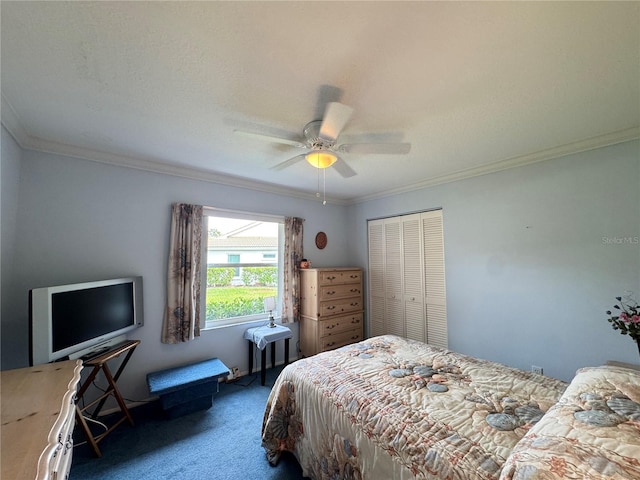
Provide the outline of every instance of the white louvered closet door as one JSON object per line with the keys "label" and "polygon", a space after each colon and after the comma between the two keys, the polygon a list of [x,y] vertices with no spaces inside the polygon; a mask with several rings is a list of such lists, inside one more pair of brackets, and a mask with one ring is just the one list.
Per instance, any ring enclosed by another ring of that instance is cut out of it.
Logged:
{"label": "white louvered closet door", "polygon": [[446,288],[445,273],[443,227],[442,210],[421,213],[423,241],[424,247],[424,269],[425,301],[427,321],[427,340],[429,344],[445,348],[448,348],[448,337],[446,303]]}
{"label": "white louvered closet door", "polygon": [[446,308],[446,286],[444,272],[444,252],[442,210],[369,221],[369,307],[370,335],[393,334],[430,343],[442,347],[448,347]]}
{"label": "white louvered closet door", "polygon": [[385,257],[384,252],[384,227],[383,220],[373,220],[368,223],[368,233],[369,243],[368,247],[369,259],[369,307],[368,311],[369,323],[369,332],[370,336],[378,336],[385,333],[385,327],[384,323],[385,313],[385,292],[384,261]]}
{"label": "white louvered closet door", "polygon": [[421,230],[421,218],[419,213],[402,217],[402,268],[403,272],[402,281],[404,308],[405,336],[410,339],[426,342],[426,320],[424,302],[423,284],[422,280],[423,274],[422,239]]}
{"label": "white louvered closet door", "polygon": [[402,251],[401,234],[402,222],[397,219],[385,219],[384,224],[385,254],[385,269],[384,273],[385,279],[385,333],[401,336],[405,337],[404,307],[403,305],[402,280]]}

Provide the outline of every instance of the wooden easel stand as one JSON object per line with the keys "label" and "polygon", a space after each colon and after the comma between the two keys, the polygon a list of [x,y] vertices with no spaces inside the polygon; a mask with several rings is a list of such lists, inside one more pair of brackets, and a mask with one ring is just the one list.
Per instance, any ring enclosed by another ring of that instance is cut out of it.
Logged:
{"label": "wooden easel stand", "polygon": [[[101,452],[97,444],[126,419],[132,427],[134,422],[122,396],[117,387],[116,383],[124,370],[136,347],[140,344],[140,340],[131,340],[116,346],[99,356],[87,361],[84,365],[93,366],[93,369],[78,391],[76,402],[76,417],[85,434],[88,441],[97,457],[101,457]],[[98,407],[89,415],[93,419],[97,418],[109,395],[113,395],[121,411],[124,415],[104,432],[96,436],[91,432],[83,413],[97,403]],[[82,408],[78,405],[89,387],[101,370],[104,374],[109,386],[105,392]],[[107,364],[108,361],[116,358],[127,352],[115,375],[112,374]]]}

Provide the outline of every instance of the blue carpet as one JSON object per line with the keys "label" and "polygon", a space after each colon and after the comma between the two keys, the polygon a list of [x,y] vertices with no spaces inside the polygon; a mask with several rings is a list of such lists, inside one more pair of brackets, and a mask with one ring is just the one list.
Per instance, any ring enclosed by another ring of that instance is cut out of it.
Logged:
{"label": "blue carpet", "polygon": [[[220,384],[220,392],[213,395],[213,405],[210,409],[171,419],[167,419],[158,401],[130,410],[136,424],[133,428],[125,421],[99,443],[102,454],[101,458],[95,457],[87,444],[75,447],[70,480],[92,479],[145,480],[169,479],[248,480],[303,480],[301,469],[293,455],[284,455],[277,467],[271,467],[267,462],[264,450],[261,446],[260,433],[264,411],[271,386],[280,368],[267,371],[267,383],[262,387],[256,375],[240,378],[237,383]],[[82,433],[76,427],[76,444],[84,440]]]}

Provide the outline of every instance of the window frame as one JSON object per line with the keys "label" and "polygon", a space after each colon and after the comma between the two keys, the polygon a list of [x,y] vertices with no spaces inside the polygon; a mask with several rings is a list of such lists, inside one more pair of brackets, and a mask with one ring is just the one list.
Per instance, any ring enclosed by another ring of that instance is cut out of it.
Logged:
{"label": "window frame", "polygon": [[[278,236],[277,265],[278,273],[275,317],[276,321],[281,318],[284,276],[284,224],[285,220],[284,216],[233,210],[204,206],[203,211],[203,220],[205,227],[208,227],[208,217],[220,217],[244,220],[258,221],[278,224]],[[268,313],[262,313],[213,321],[206,318],[207,271],[208,267],[208,228],[203,228],[202,244],[201,277],[203,288],[201,288],[200,297],[201,306],[200,310],[201,324],[201,330],[208,330],[268,320]],[[244,264],[240,263],[239,266],[264,266],[265,262],[259,264],[249,263]]]}

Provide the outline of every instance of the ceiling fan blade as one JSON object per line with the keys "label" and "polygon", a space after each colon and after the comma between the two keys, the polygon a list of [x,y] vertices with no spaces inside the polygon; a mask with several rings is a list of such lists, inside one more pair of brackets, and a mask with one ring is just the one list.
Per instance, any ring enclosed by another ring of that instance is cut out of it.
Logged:
{"label": "ceiling fan blade", "polygon": [[344,144],[339,146],[336,150],[345,153],[366,154],[408,154],[411,149],[411,143],[356,143],[354,144]]}
{"label": "ceiling fan blade", "polygon": [[289,145],[300,148],[306,148],[306,145],[302,142],[298,140],[292,140],[284,138],[267,135],[235,129],[234,133],[245,136],[261,140],[277,143]]}
{"label": "ceiling fan blade", "polygon": [[271,170],[275,170],[278,171],[293,165],[305,159],[306,154],[301,154],[296,156],[282,162],[272,167],[270,167]]}
{"label": "ceiling fan blade", "polygon": [[335,169],[342,177],[347,178],[354,176],[357,174],[345,161],[340,158],[338,158],[336,162],[332,165]]}
{"label": "ceiling fan blade", "polygon": [[327,106],[320,130],[319,136],[323,139],[335,142],[339,135],[351,116],[353,111],[353,108],[337,102],[330,102]]}

